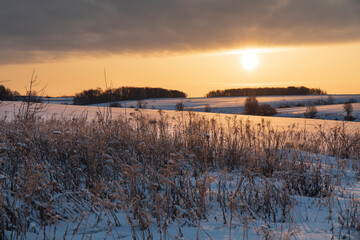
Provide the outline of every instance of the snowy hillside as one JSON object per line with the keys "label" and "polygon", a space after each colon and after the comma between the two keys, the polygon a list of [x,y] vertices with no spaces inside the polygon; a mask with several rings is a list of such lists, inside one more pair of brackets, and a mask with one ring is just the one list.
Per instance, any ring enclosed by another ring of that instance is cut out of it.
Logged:
{"label": "snowy hillside", "polygon": [[[343,120],[346,113],[343,108],[343,104],[346,102],[354,102],[354,112],[351,114],[356,118],[355,121],[360,121],[360,109],[359,105],[360,99],[360,95],[335,95],[331,96],[273,96],[269,97],[265,96],[256,97],[260,105],[266,103],[277,109],[279,117],[304,117],[304,113],[308,104],[315,105],[319,113],[316,118],[332,120]],[[118,102],[119,107],[134,108],[158,109],[167,110],[176,110],[176,103],[182,103],[185,109],[190,109],[197,112],[205,112],[207,107],[210,112],[215,113],[242,114],[246,97],[221,97],[219,98],[196,98],[174,99],[149,99],[138,101],[126,101]],[[97,104],[94,106],[105,106],[109,104]]]}
{"label": "snowy hillside", "polygon": [[[346,115],[343,104],[337,104],[333,105],[316,106],[318,113],[317,119],[318,118],[322,119],[339,120],[343,120]],[[283,117],[304,117],[304,113],[306,112],[306,107],[295,107],[291,108],[283,108],[277,109],[278,113],[276,116]],[[360,103],[354,103],[352,104],[353,108],[353,112],[350,114],[357,119],[354,120],[360,122]]]}
{"label": "snowy hillside", "polygon": [[[39,112],[39,115],[47,119],[54,117],[85,117],[89,119],[94,119],[98,113],[105,115],[108,113],[115,119],[120,115],[124,115],[126,112],[127,117],[131,118],[131,114],[139,112],[134,108],[111,108],[96,106],[79,106],[73,105],[51,104],[44,104],[44,110]],[[236,114],[237,119],[249,120],[250,122],[257,123],[261,123],[262,119],[266,121],[270,121],[272,125],[285,130],[288,126],[295,125],[300,128],[306,128],[309,132],[315,129],[320,125],[325,125],[331,127],[337,125],[338,121],[326,121],[319,119],[314,119],[294,118],[294,114],[289,114],[283,117],[270,117],[256,116]],[[0,105],[0,116],[7,116],[7,118],[12,118],[21,108],[22,102],[5,102]],[[200,116],[204,116],[208,119],[214,118],[217,119],[225,124],[227,120],[226,119],[236,116],[232,114],[210,113],[199,112]],[[164,113],[172,118],[181,116],[186,118],[189,114],[187,111],[180,112],[169,110],[162,110]],[[140,109],[141,112],[147,115],[158,118],[159,116],[159,110],[155,109]],[[349,129],[357,129],[360,127],[360,123],[356,122],[345,122]],[[358,104],[354,113],[354,114],[358,114]],[[170,100],[158,100],[160,101],[170,103]],[[175,100],[171,100],[171,104],[175,102]],[[324,106],[325,109],[332,106]],[[340,108],[337,104],[335,108]],[[293,117],[289,119],[287,116]],[[203,105],[203,102],[198,103]],[[229,102],[225,103],[229,105]],[[292,110],[290,108],[286,110]],[[300,110],[298,114],[301,114]]]}
{"label": "snowy hillside", "polygon": [[[5,102],[0,105],[0,239],[7,239],[179,239],[344,239],[360,239],[360,123],[296,118],[248,116],[246,115],[127,109],[50,104],[27,111],[19,102]],[[40,111],[34,117],[34,111]]]}

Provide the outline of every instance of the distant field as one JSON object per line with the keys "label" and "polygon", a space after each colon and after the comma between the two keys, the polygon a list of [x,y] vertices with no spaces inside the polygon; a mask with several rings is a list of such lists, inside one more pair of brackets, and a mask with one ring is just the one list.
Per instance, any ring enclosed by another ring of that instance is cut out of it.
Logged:
{"label": "distant field", "polygon": [[[360,95],[335,95],[331,96],[334,105],[319,105],[329,102],[329,96],[318,96],[272,96],[268,97],[264,96],[256,97],[260,104],[267,103],[276,108],[279,114],[275,116],[284,117],[303,117],[303,113],[307,110],[305,106],[309,104],[317,105],[318,114],[317,118],[333,120],[343,120],[346,114],[342,104],[349,101],[358,102],[353,104],[354,110],[352,114],[356,119],[355,121],[360,121]],[[140,101],[127,101],[119,102],[122,107],[133,108],[137,108],[141,103],[145,108],[150,109],[175,110],[177,103],[182,102],[185,108],[198,112],[205,112],[205,107],[208,106],[211,108],[211,112],[216,113],[238,114],[242,114],[246,97],[220,97],[218,98],[197,98],[175,99],[147,99]],[[97,104],[97,106],[104,106],[107,104]]]}
{"label": "distant field", "polygon": [[[211,108],[212,106],[213,112],[232,113],[238,113],[242,111],[242,108],[245,102],[246,97],[220,97],[216,98],[182,98],[160,99],[149,99],[141,100],[146,104],[146,108],[150,109],[153,108],[167,110],[175,110],[175,104],[179,102],[183,102],[186,108],[191,108],[196,111],[204,111],[204,105],[209,104]],[[328,102],[329,96],[333,96],[334,103],[343,103],[353,99],[357,102],[360,102],[360,94],[353,95],[318,95],[296,96],[261,96],[257,97],[259,103],[267,103],[275,107],[285,103],[295,106],[300,103],[301,104],[315,103],[319,101],[323,101]],[[43,102],[61,104],[72,104],[73,97],[64,97],[58,98],[54,98],[43,98]],[[136,107],[138,102],[136,99],[131,101],[119,101],[119,103],[127,107],[131,106]],[[106,104],[96,104],[96,106],[101,106]]]}
{"label": "distant field", "polygon": [[[317,106],[316,108],[318,112],[318,118],[324,119],[337,120],[343,120],[346,114],[343,107],[343,104],[334,104],[336,105],[331,105]],[[291,108],[285,108],[277,109],[278,113],[276,116],[283,117],[303,117],[304,112],[306,111],[306,107],[295,107]],[[354,103],[352,104],[353,108],[352,116],[356,118],[355,122],[356,121],[360,121],[360,103]]]}
{"label": "distant field", "polygon": [[[272,125],[281,128],[286,128],[290,125],[296,125],[300,128],[305,128],[310,132],[320,125],[334,126],[338,124],[338,121],[334,121],[318,119],[294,118],[295,114],[287,114],[292,116],[292,118],[287,117],[276,117],[278,116],[271,117],[255,116],[236,114],[238,115],[217,113],[215,112],[207,113],[199,112],[200,116],[204,116],[209,119],[214,118],[220,119],[221,121],[226,122],[226,119],[236,117],[240,119],[248,120],[255,123],[260,123],[262,119],[271,121]],[[79,106],[73,105],[51,104],[45,104],[45,111],[41,112],[40,115],[47,119],[54,116],[59,117],[63,116],[66,117],[81,116],[86,117],[89,119],[94,119],[98,113],[106,114],[107,108],[102,106]],[[20,102],[5,102],[0,105],[0,116],[4,118],[5,114],[8,118],[11,118],[19,111],[21,104]],[[128,118],[132,116],[130,114],[138,112],[135,108],[110,108],[112,117],[115,118],[126,113]],[[181,116],[185,117],[188,116],[188,112],[179,112],[171,110],[162,110],[165,114],[171,117],[177,116]],[[155,118],[159,117],[159,113],[157,109],[141,109],[142,113]],[[349,129],[360,130],[360,122],[345,122]],[[160,102],[166,102],[170,105],[170,100],[153,100]],[[358,104],[356,104],[356,109],[356,114],[358,114]],[[172,100],[171,103],[175,104],[177,100]],[[223,105],[225,103],[226,98],[223,98]],[[232,98],[228,98],[228,101],[235,100]],[[199,100],[198,104],[205,104]],[[334,105],[338,109],[341,107],[338,105]],[[293,108],[285,109],[289,111]],[[216,98],[209,99],[214,101]],[[193,98],[190,102],[194,103]],[[324,108],[332,106],[328,106],[323,106]]]}
{"label": "distant field", "polygon": [[[356,122],[360,122],[360,95],[332,95],[331,97],[333,104],[329,105],[318,105],[329,102],[329,96],[325,95],[318,95],[314,96],[261,96],[256,98],[260,104],[267,103],[277,109],[278,113],[275,117],[279,117],[304,118],[304,113],[308,104],[315,104],[318,111],[316,119],[339,120],[343,120],[346,113],[343,108],[343,103],[350,101],[354,102],[352,115]],[[186,98],[182,99],[178,98],[170,99],[151,99],[127,101],[121,101],[117,102],[118,107],[111,108],[114,113],[125,111],[119,108],[126,108],[128,113],[132,109],[139,108],[140,104],[143,109],[162,110],[176,110],[176,104],[182,102],[185,110],[191,110],[197,112],[205,112],[205,108],[209,107],[211,113],[236,114],[243,114],[243,109],[246,97],[221,97],[217,98]],[[57,114],[64,112],[69,113],[73,112],[79,114],[88,114],[91,116],[100,108],[110,104],[99,104],[88,106],[72,106],[72,98],[66,97],[64,98],[43,98],[43,102],[50,105],[46,115]],[[10,107],[3,103],[0,107],[3,111],[14,112],[14,106]],[[298,120],[290,120],[291,123]]]}
{"label": "distant field", "polygon": [[[211,108],[211,112],[220,113],[242,113],[246,97],[221,97],[217,98],[196,98],[174,99],[146,99],[141,101],[148,109],[152,109],[175,110],[176,103],[181,102],[183,103],[185,108],[193,109],[193,111],[204,112],[205,105],[209,105]],[[328,102],[329,96],[325,95],[321,96],[316,94],[315,96],[261,96],[256,99],[261,103],[267,103],[276,108],[280,107],[287,104],[295,108],[298,104],[306,106],[310,103],[317,105],[320,102]],[[360,95],[332,95],[334,103],[344,103],[350,100],[360,102]],[[138,107],[138,101],[120,101],[119,103],[124,107]],[[96,106],[103,106],[106,104],[96,104]]]}

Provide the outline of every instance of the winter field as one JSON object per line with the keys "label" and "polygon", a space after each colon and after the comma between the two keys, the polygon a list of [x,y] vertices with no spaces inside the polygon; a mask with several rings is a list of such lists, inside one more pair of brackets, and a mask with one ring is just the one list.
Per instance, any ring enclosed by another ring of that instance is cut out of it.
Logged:
{"label": "winter field", "polygon": [[[316,108],[318,112],[318,118],[322,119],[335,120],[343,120],[346,114],[343,107],[343,104],[333,104],[335,105],[330,105],[316,106]],[[290,108],[281,108],[277,109],[278,113],[276,116],[283,117],[300,117],[298,118],[304,117],[304,112],[306,111],[306,107],[294,107]],[[353,109],[352,115],[356,118],[355,121],[360,122],[360,103],[352,103]]]}
{"label": "winter field", "polygon": [[[226,112],[231,109],[228,98],[214,98],[205,103],[190,99],[193,109],[209,104],[214,111],[210,113],[176,112],[155,104],[157,100],[147,100],[147,109],[114,108],[52,104],[44,105],[23,105],[18,102],[4,102],[0,104],[0,239],[360,239],[360,123],[315,119],[249,116],[232,114],[218,114],[216,109]],[[167,104],[174,107],[178,100],[171,99]],[[162,111],[150,109],[152,105],[161,107]],[[360,110],[355,102],[353,115]],[[336,105],[322,105],[328,107],[336,109]],[[232,97],[232,101],[244,101]],[[235,107],[241,104],[234,102]]]}
{"label": "winter field", "polygon": [[[347,102],[352,102],[353,107],[353,111],[352,115],[355,117],[355,121],[360,121],[360,95],[316,95],[312,96],[261,96],[257,97],[259,104],[268,103],[278,111],[277,117],[288,117],[303,118],[306,108],[309,104],[315,105],[318,111],[316,118],[320,119],[337,120],[343,120],[346,115],[342,105]],[[149,109],[176,110],[176,104],[180,102],[183,103],[185,109],[190,109],[197,112],[205,112],[207,107],[209,107],[210,112],[216,113],[239,114],[243,113],[245,101],[246,97],[221,97],[217,98],[196,98],[174,99],[148,99],[140,101],[124,101],[118,103],[123,107],[138,108],[140,104],[141,107]],[[95,106],[104,106],[107,104],[98,104]]]}

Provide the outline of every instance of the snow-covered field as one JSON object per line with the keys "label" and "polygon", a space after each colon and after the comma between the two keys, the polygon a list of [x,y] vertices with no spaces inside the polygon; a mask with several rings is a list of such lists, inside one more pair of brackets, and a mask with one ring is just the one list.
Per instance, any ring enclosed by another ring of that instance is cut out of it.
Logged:
{"label": "snow-covered field", "polygon": [[[20,102],[5,102],[0,105],[0,207],[0,238],[9,239],[192,239],[360,239],[360,123],[313,119],[251,116],[227,114],[185,112],[112,108],[110,117],[108,108],[92,106],[79,106],[52,104],[45,105],[39,114],[44,120],[25,122]],[[230,100],[208,99],[228,108]],[[331,111],[339,111],[340,105],[328,105]],[[167,101],[166,106],[174,105],[177,100],[160,100]],[[208,103],[191,101],[195,106]],[[358,108],[358,104],[354,104],[354,115]]]}
{"label": "snow-covered field", "polygon": [[[343,120],[346,115],[346,113],[344,110],[343,104],[336,104],[334,105],[328,105],[316,106],[318,118],[322,119],[337,120]],[[277,109],[278,113],[276,116],[283,117],[303,117],[305,112],[306,112],[306,107],[295,107],[291,108],[283,108]],[[360,121],[360,103],[352,103],[353,109],[352,116],[357,119],[354,120],[356,121]]]}
{"label": "snow-covered field", "polygon": [[[262,96],[256,97],[260,105],[266,103],[277,109],[279,117],[304,117],[307,105],[312,104],[316,105],[318,112],[317,118],[321,119],[336,120],[343,120],[346,113],[343,108],[343,104],[348,101],[353,102],[353,106],[354,110],[352,114],[356,119],[354,121],[360,121],[360,95],[332,95],[329,101],[329,96],[325,95],[318,95],[314,96]],[[137,108],[141,104],[143,105],[148,109],[176,110],[176,104],[180,102],[183,103],[185,109],[190,109],[197,112],[205,112],[205,107],[210,107],[210,111],[214,113],[241,114],[242,115],[246,97],[221,97],[217,98],[196,98],[174,99],[147,99],[140,101],[125,101],[119,102],[122,107],[133,108]],[[96,104],[96,106],[104,106],[107,104]],[[324,104],[328,104],[329,102],[336,105],[322,105]]]}
{"label": "snow-covered field", "polygon": [[[127,117],[131,117],[130,114],[139,112],[135,108],[108,108],[103,105],[97,106],[84,106],[55,104],[44,104],[44,109],[38,115],[48,119],[52,117],[86,117],[89,119],[94,119],[98,113],[105,115],[108,111],[110,109],[111,117],[115,118],[126,113]],[[256,124],[260,123],[263,119],[266,121],[270,121],[272,125],[280,129],[286,129],[290,126],[294,125],[301,129],[305,129],[308,131],[316,131],[320,125],[329,127],[333,127],[339,124],[337,121],[325,121],[321,119],[316,119],[294,118],[293,115],[297,116],[298,112],[295,114],[290,113],[283,117],[269,117],[245,115],[237,114],[236,117],[245,121],[248,120],[253,123]],[[3,102],[0,106],[0,116],[11,118],[18,113],[21,108],[22,102]],[[227,118],[235,117],[233,115],[218,113],[209,113],[199,112],[199,114],[209,119],[215,118],[225,123]],[[180,116],[187,116],[189,113],[185,111],[183,112],[178,112],[171,110],[163,110],[164,113],[171,117]],[[159,110],[155,109],[141,109],[140,111],[150,116],[155,117],[159,117]],[[360,123],[356,122],[344,122],[348,129],[358,130],[360,126]],[[360,115],[359,103],[354,108],[354,115]],[[157,100],[160,102],[175,103],[177,100]],[[323,109],[331,108],[333,105],[326,105]],[[338,105],[334,105],[337,110],[341,107]],[[285,110],[291,111],[292,108],[284,109]],[[288,118],[289,115],[293,118]]]}
{"label": "snow-covered field", "polygon": [[[207,104],[212,108],[212,112],[221,113],[240,113],[242,112],[246,97],[220,97],[216,98],[188,98],[180,99],[182,98],[168,99],[146,99],[141,101],[146,104],[146,109],[151,109],[153,108],[158,109],[160,108],[164,110],[175,110],[176,103],[181,102],[184,104],[185,108],[193,109],[195,111],[204,112],[204,108]],[[287,104],[293,107],[299,104],[308,105],[308,103],[316,103],[321,101],[328,102],[329,96],[327,95],[309,95],[307,96],[258,96],[257,99],[259,103],[267,103],[276,108],[282,105]],[[356,102],[360,102],[360,95],[331,95],[332,101],[335,103],[344,103],[352,99],[356,101]],[[130,107],[137,107],[139,101],[124,101],[120,102],[123,106]]]}
{"label": "snow-covered field", "polygon": [[[355,121],[360,122],[360,95],[319,95],[297,96],[262,96],[256,97],[260,104],[266,103],[277,109],[278,113],[276,116],[283,117],[288,117],[303,118],[306,110],[306,106],[310,104],[316,105],[318,112],[316,118],[320,119],[337,120],[343,120],[346,115],[346,113],[343,108],[343,104],[346,102],[353,102],[353,106],[354,110],[352,114],[355,118]],[[176,110],[176,104],[182,102],[185,109],[190,109],[197,112],[205,112],[206,107],[208,107],[212,113],[241,114],[242,115],[246,97],[220,97],[218,98],[192,98],[156,99],[147,99],[139,101],[122,101],[118,102],[122,107],[131,108],[138,108],[139,104],[148,109]],[[64,98],[43,98],[44,103],[72,105],[72,97],[66,97]],[[105,106],[108,104],[95,104],[91,106]]]}

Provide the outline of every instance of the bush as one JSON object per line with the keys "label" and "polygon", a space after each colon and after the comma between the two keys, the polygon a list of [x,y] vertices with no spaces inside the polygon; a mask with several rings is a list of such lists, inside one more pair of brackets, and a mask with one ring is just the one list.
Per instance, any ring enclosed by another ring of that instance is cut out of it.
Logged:
{"label": "bush", "polygon": [[329,104],[330,105],[335,103],[335,98],[334,97],[330,95],[331,96],[328,96],[327,104]]}
{"label": "bush", "polygon": [[257,100],[256,97],[257,96],[248,96],[245,101],[245,103],[244,110],[245,114],[252,115],[256,115],[258,112],[259,105]]}
{"label": "bush", "polygon": [[290,104],[286,103],[281,103],[277,106],[280,108],[289,108],[292,106]]}
{"label": "bush", "polygon": [[356,103],[356,99],[355,98],[351,98],[345,103]]}
{"label": "bush", "polygon": [[204,111],[207,112],[211,112],[211,108],[209,104],[206,104],[204,108]]}
{"label": "bush", "polygon": [[117,102],[112,102],[114,103],[110,103],[109,106],[112,107],[122,107],[121,103]]}
{"label": "bush", "polygon": [[271,105],[267,104],[262,104],[259,106],[258,113],[259,115],[264,116],[272,116],[276,114],[277,114],[277,112],[275,108],[271,107]]}
{"label": "bush", "polygon": [[181,102],[177,102],[179,103],[176,103],[175,107],[176,111],[183,111],[184,109],[184,104]]}
{"label": "bush", "polygon": [[351,121],[355,120],[355,119],[351,114],[353,111],[353,107],[351,103],[349,101],[347,104],[346,102],[343,106],[344,110],[345,111],[347,115],[345,116],[344,120]]}
{"label": "bush", "polygon": [[304,117],[307,118],[314,118],[316,117],[318,112],[315,106],[311,105],[310,105],[308,106],[307,107],[305,114],[304,112]]}
{"label": "bush", "polygon": [[137,108],[140,109],[145,109],[147,105],[147,102],[145,102],[142,100],[138,100],[137,103]]}
{"label": "bush", "polygon": [[275,108],[274,108],[269,104],[263,104],[259,105],[257,100],[256,97],[257,96],[249,96],[247,99],[246,97],[244,109],[245,114],[253,115],[272,116],[276,114],[277,114],[277,112]]}

